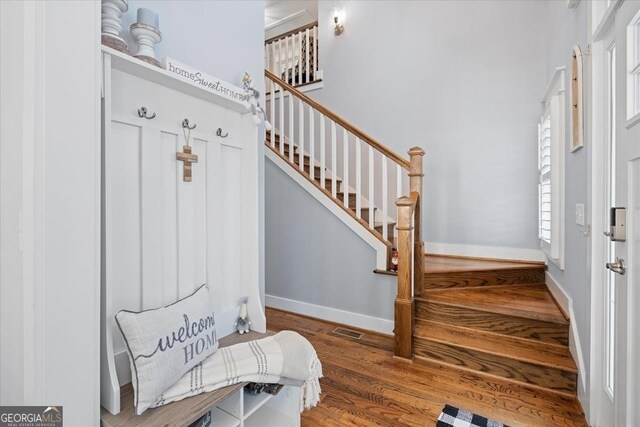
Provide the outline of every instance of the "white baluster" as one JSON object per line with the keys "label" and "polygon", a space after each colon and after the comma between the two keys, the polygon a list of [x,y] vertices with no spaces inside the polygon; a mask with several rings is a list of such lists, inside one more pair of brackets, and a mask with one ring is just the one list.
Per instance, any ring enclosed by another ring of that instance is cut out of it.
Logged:
{"label": "white baluster", "polygon": [[310,166],[310,177],[312,181],[315,179],[315,142],[314,140],[315,136],[314,125],[315,127],[314,118],[314,112],[313,107],[309,106],[309,144]]}
{"label": "white baluster", "polygon": [[[283,48],[282,43],[283,45],[283,39],[280,39],[277,41],[278,45],[278,70],[277,74],[278,78],[282,78],[283,62]],[[283,130],[282,127],[280,130],[282,135]]]}
{"label": "white baluster", "polygon": [[284,67],[285,71],[284,79],[287,83],[289,80],[289,40],[291,39],[291,35],[285,39],[284,45],[285,51],[285,58],[286,58]]}
{"label": "white baluster", "polygon": [[332,178],[331,176],[332,182],[332,195],[335,199],[337,196],[336,174],[337,168],[337,157],[336,134],[336,125],[333,120],[331,123],[331,139],[332,137],[331,144],[332,144],[331,149],[331,166],[332,174],[331,172]]}
{"label": "white baluster", "polygon": [[375,176],[374,171],[375,171],[374,158],[374,154],[373,149],[369,144],[368,148],[369,178],[369,212],[370,210],[369,219],[369,225],[372,230],[375,225],[374,220],[374,216],[375,210],[374,208],[375,204],[374,181]]}
{"label": "white baluster", "polygon": [[[275,82],[269,80],[270,84],[270,94],[269,113],[271,117],[271,123],[274,123],[275,111],[275,96],[276,86]],[[269,132],[271,145],[272,148],[275,148],[275,128],[273,125]]]}
{"label": "white baluster", "polygon": [[279,115],[279,123],[280,123],[279,127],[280,137],[279,148],[280,154],[284,156],[284,138],[285,134],[284,129],[284,111],[285,91],[283,86],[280,91]]}
{"label": "white baluster", "polygon": [[403,196],[402,191],[402,169],[400,165],[396,163],[396,199],[401,197]]}
{"label": "white baluster", "polygon": [[302,82],[302,32],[300,32],[296,35],[298,35],[298,46],[297,50],[298,58],[298,76],[297,83],[299,86]]}
{"label": "white baluster", "polygon": [[382,235],[384,240],[388,240],[388,232],[387,228],[388,222],[388,200],[387,202],[388,196],[387,189],[388,185],[387,164],[387,157],[384,155],[382,155],[382,213],[383,217],[382,230]]}
{"label": "white baluster", "polygon": [[[400,165],[396,163],[396,199],[397,199],[403,196],[402,191],[402,169]],[[397,237],[398,233],[398,232],[395,226],[394,228],[393,237]]]}
{"label": "white baluster", "polygon": [[299,139],[298,144],[299,166],[300,170],[304,170],[304,106],[302,100],[299,100]]}
{"label": "white baluster", "polygon": [[355,154],[356,158],[355,165],[356,169],[355,173],[356,187],[356,217],[361,218],[362,199],[361,176],[361,142],[359,138],[356,138],[356,144],[355,148],[356,150]]}
{"label": "white baluster", "polygon": [[289,92],[289,160],[291,164],[295,164],[294,159],[294,111],[293,94]]}
{"label": "white baluster", "polygon": [[309,65],[310,67],[309,58],[310,54],[309,49],[309,31],[308,27],[305,31],[305,36],[306,48],[305,53],[306,51],[305,58],[305,64],[306,80],[307,84],[310,80],[309,79]]}
{"label": "white baluster", "polygon": [[271,83],[270,111],[270,121],[272,125],[272,128],[270,132],[271,146],[275,147],[276,123],[275,119],[276,103],[276,93],[278,86],[273,80]]}
{"label": "white baluster", "polygon": [[349,206],[349,146],[349,142],[347,130],[343,127],[343,181],[342,185],[343,191],[343,203],[348,210]]}
{"label": "white baluster", "polygon": [[325,116],[321,114],[320,117],[320,157],[321,175],[320,184],[322,188],[327,188],[325,187],[326,175],[326,150],[325,127]]}
{"label": "white baluster", "polygon": [[[293,86],[294,84],[294,64],[293,66],[294,58],[294,51],[295,41],[292,35],[287,38],[287,58],[291,57],[290,63],[287,59],[287,70],[290,70],[291,76],[291,82]],[[289,46],[289,40],[291,43],[291,49]]]}
{"label": "white baluster", "polygon": [[318,42],[317,31],[318,27],[314,25],[313,30],[313,38],[314,44],[313,48],[314,52],[313,59],[314,59],[313,68],[313,79],[314,81],[317,77],[318,63],[317,65],[318,51]]}

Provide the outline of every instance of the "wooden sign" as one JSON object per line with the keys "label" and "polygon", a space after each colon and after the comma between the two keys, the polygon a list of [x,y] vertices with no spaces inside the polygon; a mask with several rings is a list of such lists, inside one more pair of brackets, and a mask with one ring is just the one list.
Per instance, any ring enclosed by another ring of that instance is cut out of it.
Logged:
{"label": "wooden sign", "polygon": [[572,136],[571,141],[571,153],[583,147],[583,107],[582,84],[582,55],[580,47],[576,45],[573,49],[572,54],[571,81],[571,132]]}
{"label": "wooden sign", "polygon": [[164,65],[166,70],[173,75],[203,89],[244,106],[248,108],[248,103],[243,99],[244,95],[244,90],[239,87],[213,76],[207,74],[195,69],[190,66],[181,63],[167,56],[164,60]]}

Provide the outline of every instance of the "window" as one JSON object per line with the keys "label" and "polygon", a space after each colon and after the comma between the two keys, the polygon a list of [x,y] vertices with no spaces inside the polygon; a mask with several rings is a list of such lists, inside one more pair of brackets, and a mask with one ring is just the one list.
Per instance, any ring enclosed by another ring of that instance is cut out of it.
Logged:
{"label": "window", "polygon": [[628,51],[627,59],[628,65],[628,78],[627,85],[628,89],[627,104],[627,119],[635,122],[640,114],[640,11],[631,22],[627,29]]}
{"label": "window", "polygon": [[538,125],[538,168],[539,172],[538,191],[538,235],[541,246],[551,261],[563,269],[564,236],[564,153],[566,141],[565,130],[565,74],[564,67],[556,69],[545,93],[543,114]]}

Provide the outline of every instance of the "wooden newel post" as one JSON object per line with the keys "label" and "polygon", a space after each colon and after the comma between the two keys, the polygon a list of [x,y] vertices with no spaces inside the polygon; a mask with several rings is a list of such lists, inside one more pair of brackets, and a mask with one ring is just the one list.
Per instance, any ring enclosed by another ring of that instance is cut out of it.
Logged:
{"label": "wooden newel post", "polygon": [[415,201],[408,197],[401,197],[396,201],[397,211],[398,250],[398,269],[397,294],[394,306],[395,313],[394,318],[395,356],[409,359],[413,357],[412,340],[414,324],[414,301],[412,289],[412,259],[413,255],[412,240],[412,221]]}
{"label": "wooden newel post", "polygon": [[[421,294],[422,286],[424,279],[424,256],[425,252],[422,237],[422,229],[421,224],[422,216],[422,192],[424,171],[423,170],[423,158],[425,151],[419,147],[413,147],[408,152],[410,159],[410,164],[409,177],[410,181],[409,190],[416,200],[414,226],[415,229],[414,234],[414,280],[415,294]],[[413,193],[418,193],[416,198]]]}

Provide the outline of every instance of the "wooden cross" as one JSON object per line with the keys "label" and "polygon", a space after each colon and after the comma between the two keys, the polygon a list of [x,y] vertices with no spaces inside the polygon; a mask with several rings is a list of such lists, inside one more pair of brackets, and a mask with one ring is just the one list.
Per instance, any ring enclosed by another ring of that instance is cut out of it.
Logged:
{"label": "wooden cross", "polygon": [[176,159],[179,161],[183,161],[183,182],[192,182],[192,164],[198,162],[198,155],[192,154],[191,146],[187,145],[183,145],[183,152],[176,152]]}

